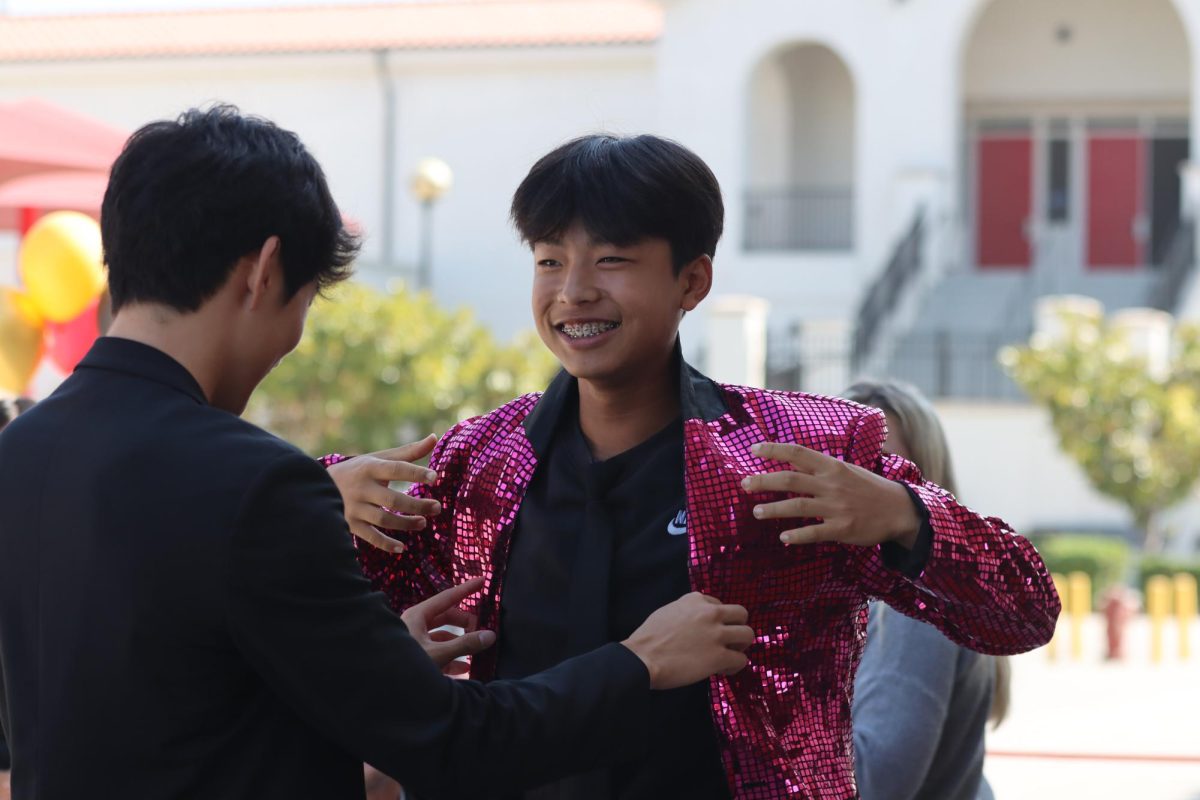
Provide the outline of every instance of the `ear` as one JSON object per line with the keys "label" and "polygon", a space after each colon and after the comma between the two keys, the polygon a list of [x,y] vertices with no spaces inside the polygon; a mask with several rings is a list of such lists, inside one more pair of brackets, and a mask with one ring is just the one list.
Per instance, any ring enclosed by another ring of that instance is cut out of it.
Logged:
{"label": "ear", "polygon": [[251,310],[257,310],[269,299],[281,294],[284,280],[283,267],[281,259],[281,242],[278,236],[271,236],[263,244],[257,254],[249,256],[252,262],[246,278],[247,284],[246,302]]}
{"label": "ear", "polygon": [[712,260],[709,255],[702,255],[684,266],[679,275],[684,291],[680,306],[683,311],[688,312],[692,311],[707,297],[712,287],[713,269]]}

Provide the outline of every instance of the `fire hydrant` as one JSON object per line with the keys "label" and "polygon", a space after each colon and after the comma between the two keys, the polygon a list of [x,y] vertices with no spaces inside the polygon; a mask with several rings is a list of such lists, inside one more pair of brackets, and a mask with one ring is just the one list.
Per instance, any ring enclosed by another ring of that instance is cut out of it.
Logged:
{"label": "fire hydrant", "polygon": [[1107,660],[1120,660],[1124,658],[1124,635],[1128,622],[1137,609],[1137,599],[1135,593],[1123,586],[1113,586],[1103,594],[1103,612],[1106,624]]}

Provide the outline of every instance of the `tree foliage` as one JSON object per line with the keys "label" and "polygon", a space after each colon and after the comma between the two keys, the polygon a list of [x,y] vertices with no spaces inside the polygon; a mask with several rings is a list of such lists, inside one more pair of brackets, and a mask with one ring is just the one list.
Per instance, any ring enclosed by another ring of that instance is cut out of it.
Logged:
{"label": "tree foliage", "polygon": [[487,411],[523,393],[543,389],[556,370],[556,362],[533,333],[521,334],[510,345],[502,345],[466,310],[449,312],[436,306],[428,295],[403,291],[381,292],[355,282],[338,287],[329,299],[319,299],[311,310],[302,343],[266,379],[250,403],[249,418],[314,455],[327,452],[368,452],[397,446],[432,432],[440,434],[456,422]]}
{"label": "tree foliage", "polygon": [[1155,375],[1145,359],[1134,353],[1121,329],[1107,322],[1102,315],[1076,313],[1064,315],[1064,335],[1051,339],[1035,334],[1027,346],[1005,348],[1000,357],[1008,372],[1036,402],[1048,409],[1062,449],[1078,463],[1095,489],[1127,506],[1151,549],[1158,545],[1153,524],[1155,515],[1187,497],[1200,474],[1200,328],[1182,325],[1174,326],[1171,362],[1165,371]]}

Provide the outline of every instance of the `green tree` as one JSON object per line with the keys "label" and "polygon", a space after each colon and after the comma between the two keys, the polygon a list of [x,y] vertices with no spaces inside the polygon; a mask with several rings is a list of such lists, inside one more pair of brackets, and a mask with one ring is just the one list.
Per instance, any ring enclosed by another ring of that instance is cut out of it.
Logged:
{"label": "green tree", "polygon": [[254,395],[248,413],[249,418],[314,455],[327,452],[368,452],[397,446],[432,432],[440,434],[459,420],[483,413],[521,394],[544,388],[556,369],[556,362],[533,333],[521,334],[509,345],[502,347],[468,310],[449,312],[436,306],[428,295],[403,291],[381,292],[356,282],[338,287],[329,300],[319,299],[311,311],[302,342],[272,373]]}
{"label": "green tree", "polygon": [[1155,375],[1144,359],[1133,353],[1122,331],[1097,314],[1064,314],[1064,335],[1050,339],[1036,334],[1026,346],[1005,348],[1000,359],[1014,380],[1039,404],[1047,408],[1061,448],[1078,463],[1095,489],[1127,506],[1143,536],[1147,550],[1161,549],[1162,539],[1155,523],[1155,516],[1188,496],[1200,474],[1200,330],[1193,326],[1175,325],[1171,362],[1165,371]]}

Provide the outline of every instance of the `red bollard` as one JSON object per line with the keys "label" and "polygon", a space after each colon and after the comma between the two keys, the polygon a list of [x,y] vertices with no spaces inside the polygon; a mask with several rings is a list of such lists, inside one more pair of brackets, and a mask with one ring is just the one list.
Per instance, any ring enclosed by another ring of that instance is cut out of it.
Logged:
{"label": "red bollard", "polygon": [[1103,609],[1106,625],[1107,652],[1105,657],[1109,660],[1122,660],[1124,656],[1124,634],[1128,621],[1136,610],[1136,600],[1131,591],[1122,586],[1115,586],[1105,591],[1103,599]]}

